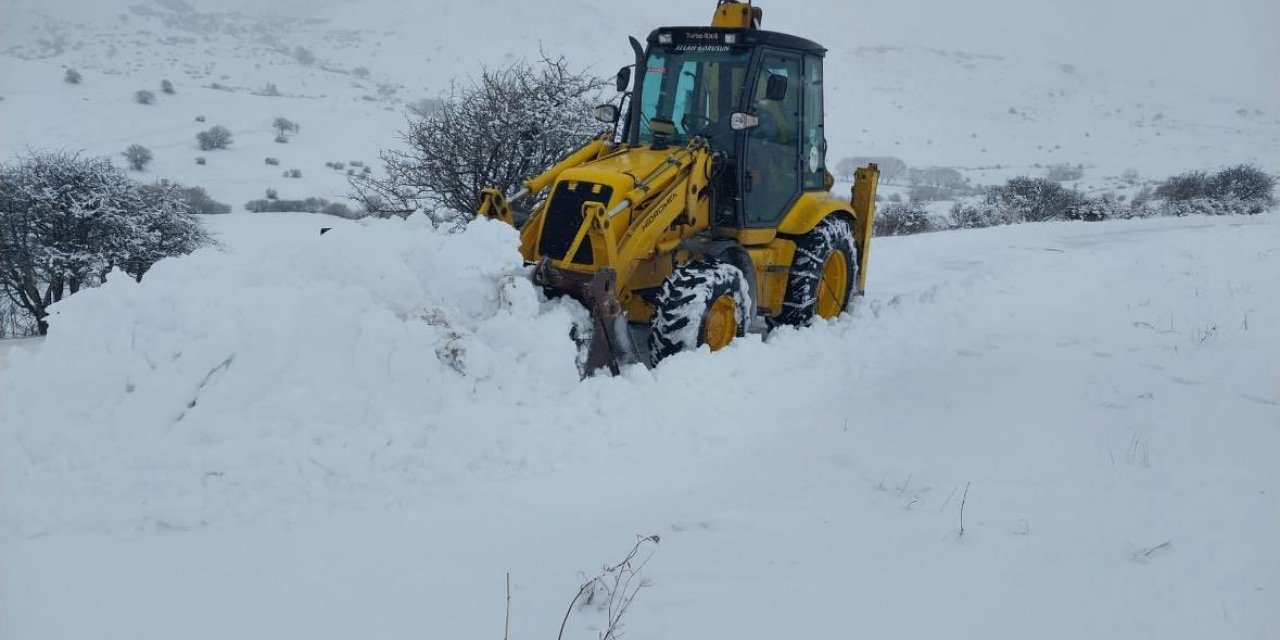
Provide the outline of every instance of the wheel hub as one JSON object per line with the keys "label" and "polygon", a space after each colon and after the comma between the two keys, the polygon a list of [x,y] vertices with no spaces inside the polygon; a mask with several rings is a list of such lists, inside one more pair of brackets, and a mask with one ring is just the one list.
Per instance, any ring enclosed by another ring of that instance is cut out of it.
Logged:
{"label": "wheel hub", "polygon": [[737,334],[736,302],[731,295],[722,295],[713,302],[708,311],[704,333],[704,342],[713,352],[721,349],[728,345]]}
{"label": "wheel hub", "polygon": [[817,315],[825,319],[833,318],[844,309],[848,292],[848,260],[843,251],[836,250],[831,253],[827,260],[822,273],[817,297],[816,310]]}

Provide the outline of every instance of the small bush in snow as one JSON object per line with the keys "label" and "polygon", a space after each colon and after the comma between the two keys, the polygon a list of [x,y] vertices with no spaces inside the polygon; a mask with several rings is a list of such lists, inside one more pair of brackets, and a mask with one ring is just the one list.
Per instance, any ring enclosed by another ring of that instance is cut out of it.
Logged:
{"label": "small bush in snow", "polygon": [[269,97],[278,97],[282,95],[274,83],[267,83],[263,88],[256,92],[257,95]]}
{"label": "small bush in snow", "polygon": [[299,125],[283,117],[278,117],[273,120],[272,126],[276,131],[278,135],[282,137],[289,133],[297,133],[300,129]]}
{"label": "small bush in snow", "polygon": [[[593,108],[605,83],[587,72],[570,70],[564,60],[546,60],[536,66],[520,61],[500,70],[486,69],[472,84],[456,85],[433,113],[418,112],[404,136],[409,148],[382,153],[387,179],[381,180],[359,177],[350,181],[357,201],[385,205],[385,210],[368,209],[372,216],[406,215],[420,209],[466,212],[474,210],[483,188],[492,187],[507,193],[514,192],[527,177],[536,174],[602,131],[602,126],[593,119]],[[531,199],[516,206],[518,217],[527,213],[541,202]]]}
{"label": "small bush in snow", "polygon": [[926,232],[933,229],[933,225],[925,208],[915,203],[889,203],[879,208],[874,221],[874,235],[881,236],[907,235]]}
{"label": "small bush in snow", "polygon": [[1060,183],[1044,178],[1017,177],[1010,180],[1005,185],[991,189],[988,194],[987,203],[1000,209],[1002,215],[1011,221],[1036,222],[1055,219],[1068,220],[1080,219],[1080,207],[1086,199],[1079,191],[1063,187]]}
{"label": "small bush in snow", "polygon": [[133,144],[128,147],[122,154],[126,159],[130,168],[136,171],[142,171],[145,167],[153,158],[152,152],[147,148],[141,145]]}
{"label": "small bush in snow", "polygon": [[282,135],[278,135],[274,140],[276,143],[285,144],[289,142],[289,137]]}
{"label": "small bush in snow", "polygon": [[197,165],[201,165],[202,166],[207,164],[207,159],[204,157],[196,157],[195,161]]}
{"label": "small bush in snow", "polygon": [[203,187],[184,187],[178,186],[176,193],[187,205],[193,214],[214,215],[227,214],[231,212],[231,206],[214,200]]}
{"label": "small bush in snow", "polygon": [[302,177],[302,173],[300,169],[293,169],[285,171],[282,175],[283,177],[288,178],[297,179]]}
{"label": "small bush in snow", "polygon": [[155,100],[155,95],[153,92],[145,90],[140,90],[135,93],[135,100],[138,104],[147,105],[153,104]]}
{"label": "small bush in snow", "polygon": [[1073,165],[1064,163],[1052,164],[1046,167],[1046,178],[1053,181],[1058,182],[1076,181],[1081,180],[1084,176],[1084,167],[1080,164]]}
{"label": "small bush in snow", "polygon": [[82,80],[82,75],[76,69],[67,69],[64,75],[64,81],[69,84],[76,85],[80,84]]}
{"label": "small bush in snow", "polygon": [[245,209],[253,213],[276,212],[296,212],[319,213],[323,212],[325,208],[332,204],[324,198],[311,197],[304,200],[284,200],[280,199],[266,200],[256,200],[246,203]]}
{"label": "small bush in snow", "polygon": [[[1163,211],[1167,215],[1188,215],[1192,213],[1203,213],[1211,215],[1258,213],[1275,206],[1274,188],[1275,178],[1252,165],[1240,165],[1211,174],[1202,171],[1190,172],[1171,177],[1159,185],[1155,191],[1155,196],[1166,201]],[[1192,203],[1185,206],[1178,203]]]}
{"label": "small bush in snow", "polygon": [[304,65],[313,65],[316,61],[315,56],[309,49],[299,46],[294,49],[293,56],[298,62]]}
{"label": "small bush in snow", "polygon": [[1099,221],[1115,219],[1124,219],[1135,217],[1132,208],[1121,203],[1113,193],[1107,193],[1097,198],[1083,198],[1076,210],[1077,217],[1075,219],[1086,221]]}
{"label": "small bush in snow", "polygon": [[320,212],[325,214],[350,219],[358,217],[346,204],[338,202],[332,202],[324,207]]}
{"label": "small bush in snow", "polygon": [[951,227],[956,228],[982,228],[1010,224],[1014,222],[1007,213],[995,205],[985,201],[975,202],[958,201],[952,207],[949,214]]}
{"label": "small bush in snow", "polygon": [[369,69],[363,66],[359,66],[352,70],[353,75],[361,78],[365,78],[369,77],[371,73]]}
{"label": "small bush in snow", "polygon": [[208,242],[208,236],[172,184],[142,186],[130,180],[106,158],[88,158],[62,153],[33,153],[0,168],[0,289],[35,320],[42,335],[48,331],[48,307],[80,289],[99,285],[112,270],[120,269],[139,280],[158,259],[187,253]]}
{"label": "small bush in snow", "polygon": [[1194,171],[1168,178],[1156,188],[1155,197],[1170,201],[1182,201],[1205,198],[1209,196],[1209,175],[1202,171]]}
{"label": "small bush in snow", "polygon": [[174,85],[171,81],[166,79],[161,81],[161,89],[163,93],[171,95],[175,93]]}
{"label": "small bush in snow", "polygon": [[196,136],[201,150],[209,150],[226,149],[232,142],[232,135],[230,130],[221,125],[217,125],[205,131],[198,133]]}
{"label": "small bush in snow", "polygon": [[202,115],[195,117],[196,122],[202,123],[206,122],[206,117]]}
{"label": "small bush in snow", "polygon": [[1159,214],[1165,216],[1179,217],[1191,215],[1208,215],[1212,216],[1233,215],[1256,215],[1267,209],[1260,201],[1247,201],[1229,197],[1227,198],[1198,198],[1186,200],[1167,200],[1158,206]]}
{"label": "small bush in snow", "polygon": [[264,161],[266,165],[277,166],[281,163],[277,158],[273,157],[266,157]]}
{"label": "small bush in snow", "polygon": [[1251,165],[1240,165],[1220,171],[1211,177],[1207,186],[1210,197],[1225,200],[1235,199],[1243,202],[1254,203],[1264,208],[1269,208],[1277,204],[1273,193],[1275,182],[1274,177]]}
{"label": "small bush in snow", "polygon": [[273,200],[273,201],[278,199],[278,194],[277,190],[271,188],[267,188],[265,193],[266,199],[269,200]]}

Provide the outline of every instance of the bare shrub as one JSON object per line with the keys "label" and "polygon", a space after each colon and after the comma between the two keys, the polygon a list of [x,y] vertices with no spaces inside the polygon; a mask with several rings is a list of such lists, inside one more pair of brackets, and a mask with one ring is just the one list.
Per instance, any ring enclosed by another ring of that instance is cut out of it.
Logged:
{"label": "bare shrub", "polygon": [[289,133],[297,133],[300,129],[299,125],[291,121],[284,117],[278,117],[273,120],[272,126],[276,131],[278,135],[282,137]]}
{"label": "bare shrub", "polygon": [[145,90],[140,90],[134,93],[135,100],[138,104],[145,105],[152,105],[155,100],[155,95],[153,92]]}
{"label": "bare shrub", "polygon": [[294,212],[321,213],[332,204],[327,199],[316,197],[310,197],[302,200],[272,199],[254,200],[245,204],[245,209],[253,213],[276,212]]}
{"label": "bare shrub", "polygon": [[1244,202],[1255,203],[1265,208],[1273,207],[1276,203],[1273,192],[1276,178],[1251,165],[1239,165],[1220,171],[1212,176],[1207,185],[1208,196],[1221,200],[1236,199]]}
{"label": "bare shrub", "polygon": [[191,213],[205,215],[213,215],[228,214],[232,210],[231,206],[214,200],[203,187],[186,187],[178,186],[176,194],[190,209]]}
{"label": "bare shrub", "polygon": [[981,228],[1004,225],[1016,222],[1004,211],[990,203],[985,201],[973,202],[958,201],[952,207],[949,214],[950,218],[950,223],[953,228],[962,228],[966,229]]}
{"label": "bare shrub", "polygon": [[1012,221],[1033,222],[1057,219],[1062,220],[1080,219],[1080,208],[1085,202],[1084,196],[1076,190],[1064,188],[1060,183],[1044,178],[1017,177],[1008,181],[1005,185],[991,189],[987,198],[987,203],[999,208],[1002,215]]}
{"label": "bare shrub", "polygon": [[169,80],[166,79],[161,81],[161,91],[166,94],[172,95],[175,94],[175,89],[173,83]]}
{"label": "bare shrub", "polygon": [[77,85],[81,83],[82,79],[81,73],[74,69],[66,69],[64,76],[64,81],[68,84]]}
{"label": "bare shrub", "polygon": [[298,45],[293,52],[293,56],[299,63],[310,66],[316,62],[316,56],[308,49]]}
{"label": "bare shrub", "polygon": [[926,209],[918,204],[914,203],[889,203],[880,207],[874,219],[874,236],[891,236],[917,234],[933,230],[934,226]]}
{"label": "bare shrub", "polygon": [[1080,164],[1073,165],[1066,163],[1059,163],[1046,166],[1046,178],[1056,182],[1080,181],[1084,176],[1084,167]]}
{"label": "bare shrub", "polygon": [[1158,185],[1155,191],[1155,197],[1170,201],[1184,201],[1209,197],[1209,175],[1202,171],[1193,171],[1171,177]]}
{"label": "bare shrub", "polygon": [[[357,175],[351,182],[357,200],[365,204],[371,214],[381,216],[406,215],[420,209],[446,209],[449,217],[465,215],[475,209],[482,189],[492,187],[513,194],[527,177],[538,173],[603,130],[591,115],[604,81],[583,71],[571,71],[563,59],[543,59],[539,65],[518,62],[501,69],[486,69],[477,80],[465,85],[454,85],[438,110],[429,114],[417,113],[403,136],[407,149],[386,151],[381,155],[387,176],[382,180]],[[517,214],[522,216],[539,203],[531,198],[516,204]]]}
{"label": "bare shrub", "polygon": [[644,576],[643,572],[661,540],[657,534],[640,538],[628,554],[619,563],[603,567],[599,574],[583,583],[569,605],[563,617],[557,639],[563,640],[568,621],[575,608],[584,609],[594,607],[605,613],[604,630],[599,633],[600,640],[617,640],[621,638],[626,614],[640,591],[651,585]]}
{"label": "bare shrub", "polygon": [[224,126],[216,125],[207,130],[199,133],[196,136],[201,150],[207,151],[211,150],[226,149],[232,142],[232,132]]}
{"label": "bare shrub", "polygon": [[126,159],[130,168],[136,171],[140,171],[144,170],[145,166],[151,162],[153,158],[152,152],[147,148],[141,145],[133,144],[128,147],[122,154]]}

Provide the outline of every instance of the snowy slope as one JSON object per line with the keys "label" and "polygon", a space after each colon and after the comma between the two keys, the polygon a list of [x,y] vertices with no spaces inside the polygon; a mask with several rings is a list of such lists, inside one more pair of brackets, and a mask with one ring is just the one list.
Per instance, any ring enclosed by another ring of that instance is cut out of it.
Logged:
{"label": "snowy slope", "polygon": [[[170,177],[207,187],[214,196],[237,207],[274,187],[283,198],[341,197],[348,192],[345,173],[324,167],[329,162],[375,163],[379,150],[398,145],[407,104],[441,95],[453,81],[544,49],[607,76],[632,59],[625,35],[643,36],[659,24],[704,24],[711,5],[659,0],[643,15],[578,0],[539,4],[324,0],[274,3],[266,9],[249,2],[104,0],[84,6],[71,0],[0,0],[5,17],[0,32],[0,156],[7,157],[30,147],[78,149],[115,156],[133,142],[152,148],[157,160],[140,178]],[[1003,38],[981,6],[956,16],[951,8],[935,7],[937,24],[921,18],[922,7],[866,7],[849,3],[826,3],[818,20],[810,3],[766,4],[766,26],[809,36],[827,45],[831,159],[860,155],[897,155],[913,166],[947,165],[970,169],[975,182],[994,183],[1016,173],[1041,174],[1043,163],[1084,163],[1089,184],[1132,169],[1151,179],[1186,170],[1249,162],[1280,172],[1280,89],[1272,89],[1278,64],[1235,62],[1231,74],[1191,73],[1188,61],[1213,61],[1248,44],[1248,57],[1269,61],[1275,38],[1257,43],[1236,34],[1238,42],[1197,50],[1183,45],[1158,65],[1137,66],[1170,39],[1187,40],[1182,31],[1145,32],[1127,45],[1134,61],[1101,58],[1101,52],[1119,53],[1114,42],[1075,40],[1048,51],[1034,47],[1034,33],[1070,19],[1051,8],[1009,15]],[[195,146],[195,133],[217,123],[233,129],[237,140],[228,151],[201,153]],[[276,144],[269,124],[279,115],[300,123],[303,129],[288,145]],[[157,104],[140,106],[131,97],[140,88],[157,92]],[[61,82],[67,66],[85,74],[79,87]],[[163,79],[176,83],[174,96],[158,94]],[[301,169],[302,179],[282,179],[282,170]],[[265,165],[267,156],[280,159],[280,166]],[[262,95],[269,84],[282,95]],[[297,56],[305,48],[315,60]]]}
{"label": "snowy slope", "polygon": [[[541,304],[521,278],[510,231],[481,222],[457,239],[400,223],[350,224],[320,238],[307,217],[279,218],[277,231],[240,244],[253,215],[217,219],[228,248],[160,264],[143,285],[121,278],[64,302],[39,352],[14,351],[0,379],[6,402],[0,445],[4,561],[0,566],[0,638],[477,637],[502,633],[504,573],[513,574],[512,637],[552,636],[582,576],[625,552],[638,533],[663,536],[627,628],[636,637],[737,637],[822,636],[1026,638],[1273,638],[1280,628],[1274,603],[1280,571],[1276,452],[1280,444],[1280,218],[1262,217],[1029,225],[878,241],[869,293],[852,315],[822,326],[741,341],[720,353],[679,355],[655,371],[577,383],[571,360],[571,307]],[[595,637],[602,613],[578,611],[566,637]]]}

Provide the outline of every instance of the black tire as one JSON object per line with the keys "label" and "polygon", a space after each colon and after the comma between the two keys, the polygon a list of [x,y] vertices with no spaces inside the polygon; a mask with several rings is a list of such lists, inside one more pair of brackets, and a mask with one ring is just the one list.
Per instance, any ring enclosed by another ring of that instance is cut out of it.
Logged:
{"label": "black tire", "polygon": [[735,304],[736,338],[745,335],[754,308],[747,279],[739,268],[728,263],[711,260],[696,260],[680,266],[665,280],[654,302],[655,311],[648,342],[650,361],[654,366],[663,359],[681,351],[692,350],[706,343],[707,320],[713,303],[724,296],[731,296]]}
{"label": "black tire", "polygon": [[835,252],[843,252],[847,267],[844,302],[840,309],[841,313],[846,310],[853,296],[858,266],[853,233],[850,222],[842,216],[831,215],[821,221],[816,227],[796,241],[796,253],[792,263],[782,310],[778,317],[778,322],[791,325],[803,325],[809,323],[816,314],[818,287],[827,262]]}

